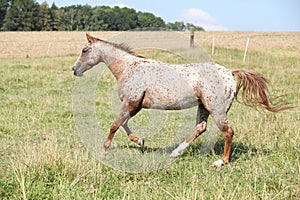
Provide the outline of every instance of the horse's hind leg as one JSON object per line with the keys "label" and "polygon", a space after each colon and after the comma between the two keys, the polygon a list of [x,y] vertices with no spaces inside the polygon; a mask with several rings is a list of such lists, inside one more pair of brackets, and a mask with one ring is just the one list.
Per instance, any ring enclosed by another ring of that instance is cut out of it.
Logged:
{"label": "horse's hind leg", "polygon": [[227,164],[229,162],[231,143],[232,145],[232,140],[234,133],[233,129],[230,126],[228,122],[226,114],[222,114],[224,115],[213,115],[213,117],[217,125],[222,132],[223,135],[225,139],[225,142],[224,151],[221,159],[216,161],[211,165],[214,167],[219,167],[223,165],[223,164]]}
{"label": "horse's hind leg", "polygon": [[198,107],[196,122],[196,125],[194,133],[192,134],[183,142],[174,150],[172,151],[171,156],[172,157],[176,157],[182,154],[185,149],[198,137],[204,132],[206,131],[207,120],[209,115],[209,113],[203,105],[201,102]]}

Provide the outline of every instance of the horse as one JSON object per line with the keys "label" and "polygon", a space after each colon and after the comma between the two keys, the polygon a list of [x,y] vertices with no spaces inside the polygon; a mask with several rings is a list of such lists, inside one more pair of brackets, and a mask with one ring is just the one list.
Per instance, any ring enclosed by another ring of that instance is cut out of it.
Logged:
{"label": "horse", "polygon": [[72,69],[75,76],[81,77],[84,72],[92,68],[100,62],[104,62],[117,80],[118,90],[119,97],[122,103],[118,114],[111,126],[108,136],[99,154],[104,157],[117,131],[122,125],[130,140],[142,147],[144,146],[144,140],[138,137],[132,132],[128,126],[128,120],[134,116],[142,109],[153,109],[178,110],[198,106],[195,129],[193,133],[182,142],[177,148],[173,150],[170,156],[175,157],[180,156],[189,145],[206,130],[208,117],[211,115],[218,128],[223,134],[225,142],[222,158],[212,163],[212,167],[219,167],[225,164],[229,163],[231,145],[234,132],[227,118],[227,113],[240,90],[242,90],[242,102],[247,105],[253,107],[258,107],[274,113],[287,109],[288,107],[279,104],[274,105],[270,99],[267,85],[267,81],[259,72],[248,70],[230,70],[218,64],[211,62],[187,64],[168,64],[141,56],[132,51],[127,45],[114,43],[99,39],[86,32],[87,43],[82,50]]}

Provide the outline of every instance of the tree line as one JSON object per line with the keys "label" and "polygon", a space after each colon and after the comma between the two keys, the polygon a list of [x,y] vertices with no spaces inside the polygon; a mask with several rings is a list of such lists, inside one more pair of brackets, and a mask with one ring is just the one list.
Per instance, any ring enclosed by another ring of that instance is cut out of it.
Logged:
{"label": "tree line", "polygon": [[76,5],[61,7],[57,7],[54,2],[50,7],[46,1],[40,4],[34,0],[0,0],[0,30],[3,31],[112,31],[141,30],[168,30],[181,31],[188,30],[192,25],[197,30],[205,31],[202,27],[196,26],[190,23],[178,22],[170,23],[165,23],[163,19],[152,14],[153,13],[137,11],[134,9],[125,7],[121,8],[117,6],[113,7],[105,6],[97,6],[93,7],[89,5]]}

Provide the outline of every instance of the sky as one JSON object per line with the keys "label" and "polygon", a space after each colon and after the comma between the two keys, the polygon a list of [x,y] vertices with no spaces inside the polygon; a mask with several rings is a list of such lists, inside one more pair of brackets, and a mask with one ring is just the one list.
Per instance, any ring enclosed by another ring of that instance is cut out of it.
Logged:
{"label": "sky", "polygon": [[[271,32],[300,32],[300,0],[228,0],[224,1],[220,0],[88,0],[84,1],[80,0],[46,0],[51,7],[53,2],[59,7],[74,5],[83,5],[87,4],[93,6],[99,6],[104,5],[114,7],[114,6],[134,8],[137,11],[148,12],[152,13],[156,16],[162,18],[166,23],[171,22],[180,21],[192,23],[195,25],[202,26],[207,31],[248,31]],[[45,0],[36,0],[40,3],[44,2]]]}

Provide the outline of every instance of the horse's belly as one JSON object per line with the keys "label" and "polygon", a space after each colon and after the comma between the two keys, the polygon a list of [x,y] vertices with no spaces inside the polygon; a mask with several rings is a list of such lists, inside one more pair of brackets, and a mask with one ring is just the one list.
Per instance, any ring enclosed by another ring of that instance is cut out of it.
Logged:
{"label": "horse's belly", "polygon": [[149,104],[145,107],[155,108],[153,109],[177,110],[184,109],[196,106],[198,105],[198,100],[194,94],[194,91],[190,88],[187,87],[189,86],[184,87],[184,85],[179,86],[173,85],[173,87],[162,87],[164,86],[158,87],[149,87],[146,91],[146,95],[145,97]]}

